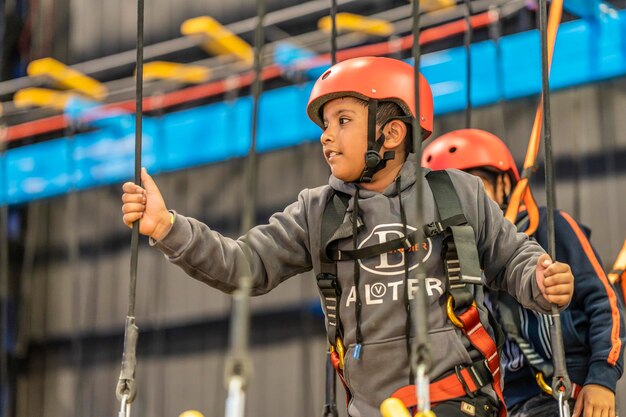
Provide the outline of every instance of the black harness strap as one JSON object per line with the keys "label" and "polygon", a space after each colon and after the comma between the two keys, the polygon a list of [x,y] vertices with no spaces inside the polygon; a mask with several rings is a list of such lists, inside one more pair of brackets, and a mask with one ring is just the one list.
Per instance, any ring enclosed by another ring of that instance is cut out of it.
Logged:
{"label": "black harness strap", "polygon": [[521,321],[519,311],[519,306],[511,296],[502,292],[498,292],[497,299],[497,308],[502,326],[506,333],[508,338],[515,342],[518,346],[531,367],[536,371],[540,372],[546,377],[552,377],[554,370],[553,365],[545,360],[538,354],[530,343],[525,339],[521,333]]}
{"label": "black harness strap", "polygon": [[[334,261],[353,260],[364,259],[397,250],[408,249],[429,237],[433,237],[444,232],[449,227],[466,224],[466,219],[462,213],[440,221],[436,221],[423,226],[422,228],[414,231],[405,236],[382,243],[354,250],[340,250],[336,249],[331,252],[325,250],[325,256]],[[336,233],[332,237],[336,237],[341,233]],[[342,226],[337,230],[341,230]]]}
{"label": "black harness strap", "polygon": [[321,271],[317,276],[317,283],[325,308],[328,325],[327,334],[329,343],[335,347],[337,335],[341,335],[338,304],[341,291],[337,278],[337,263],[326,255],[326,248],[338,229],[343,223],[348,204],[349,198],[347,194],[337,192],[333,192],[326,204],[322,218],[320,238],[321,245],[320,248],[320,255]]}
{"label": "black harness strap", "polygon": [[317,277],[317,282],[327,314],[329,343],[334,346],[336,342],[336,337],[341,334],[338,306],[341,290],[337,278],[337,261],[365,259],[395,250],[406,250],[429,237],[444,234],[442,253],[449,282],[449,291],[454,300],[455,310],[461,312],[468,308],[474,300],[474,293],[469,285],[482,285],[482,275],[473,228],[468,224],[448,173],[444,171],[431,171],[426,177],[433,193],[441,220],[427,224],[406,236],[379,244],[352,250],[339,250],[336,246],[336,239],[349,237],[353,234],[351,222],[344,222],[350,196],[335,191],[329,198],[323,211],[320,238],[320,272]]}
{"label": "black harness strap", "polygon": [[[516,301],[509,294],[499,291],[496,297],[497,309],[499,316],[499,322],[506,333],[507,337],[513,341],[519,347],[530,366],[534,369],[535,373],[540,372],[547,378],[552,377],[554,370],[553,365],[538,354],[530,342],[525,339],[521,332],[521,325],[520,308]],[[522,232],[528,228],[529,224],[529,216],[525,214],[516,221],[515,225],[518,231]],[[531,234],[530,239],[534,238]]]}
{"label": "black harness strap", "polygon": [[[449,291],[454,301],[455,311],[463,312],[471,305],[474,300],[473,292],[468,285],[482,285],[482,276],[475,237],[473,228],[467,222],[463,216],[464,222],[460,224],[447,226],[443,232],[444,236],[442,248],[442,253],[449,282]],[[447,219],[461,216],[463,212],[459,199],[447,171],[432,171],[425,175],[434,196],[440,218]]]}

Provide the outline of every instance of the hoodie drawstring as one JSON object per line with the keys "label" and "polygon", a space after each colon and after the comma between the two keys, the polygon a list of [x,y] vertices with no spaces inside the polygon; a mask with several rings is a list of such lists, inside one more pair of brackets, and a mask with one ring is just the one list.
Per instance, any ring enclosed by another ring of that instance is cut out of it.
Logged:
{"label": "hoodie drawstring", "polygon": [[[354,260],[354,274],[355,298],[356,343],[353,355],[354,359],[360,359],[361,355],[363,338],[361,330],[361,309],[362,305],[359,288],[360,288],[360,266],[358,260]],[[411,348],[410,336],[411,326],[411,312],[409,296],[409,287],[408,283],[409,277],[409,248],[405,248],[403,261],[404,267],[404,286],[405,290],[403,296],[406,315],[405,328],[407,354],[410,356]],[[352,240],[354,250],[358,250],[358,223],[359,201],[359,189],[357,186],[353,199],[353,209],[351,218],[352,222]],[[408,224],[401,196],[401,179],[399,176],[396,181],[396,192],[398,196],[400,212],[404,236],[408,236]],[[414,384],[414,376],[412,370],[409,373],[409,384]]]}
{"label": "hoodie drawstring", "polygon": [[[406,313],[405,329],[407,354],[410,359],[411,356],[411,348],[410,333],[412,325],[411,320],[411,309],[409,299],[409,287],[408,283],[409,275],[409,248],[405,247],[403,260],[404,270],[404,286],[405,290],[403,293],[404,304]],[[398,177],[396,181],[396,193],[398,197],[401,218],[403,229],[403,233],[405,237],[408,236],[408,230],[406,215],[403,205],[401,193],[401,177]],[[414,384],[414,376],[412,367],[410,367],[409,378],[409,385]]]}
{"label": "hoodie drawstring", "polygon": [[[361,329],[361,300],[359,291],[360,283],[360,267],[359,262],[356,258],[354,261],[354,277],[355,293],[356,297],[355,304],[356,334],[356,343],[353,357],[360,360],[361,354],[362,343],[363,339]],[[352,225],[353,249],[358,250],[358,223],[359,201],[359,189],[357,185],[353,200]]]}

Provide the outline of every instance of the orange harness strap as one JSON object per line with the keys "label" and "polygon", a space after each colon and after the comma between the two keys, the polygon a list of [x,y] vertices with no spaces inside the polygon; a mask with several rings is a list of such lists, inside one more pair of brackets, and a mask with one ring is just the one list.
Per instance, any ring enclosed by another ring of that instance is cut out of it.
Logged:
{"label": "orange harness strap", "polygon": [[501,403],[499,417],[505,417],[507,412],[501,385],[501,379],[499,357],[496,344],[484,327],[480,321],[478,310],[473,304],[463,313],[457,316],[463,324],[463,331],[470,342],[483,356],[487,362],[487,365],[491,372],[493,379],[492,384],[497,396]]}
{"label": "orange harness strap", "polygon": [[[430,384],[430,398],[431,404],[435,405],[442,402],[474,393],[490,382],[501,404],[499,416],[506,417],[506,409],[500,381],[499,357],[496,344],[493,340],[480,321],[478,309],[473,305],[457,317],[463,325],[463,331],[470,342],[484,357],[492,377],[492,381],[484,381],[482,385],[476,384],[475,377],[470,372],[468,368],[462,368],[457,372]],[[408,385],[397,390],[391,396],[402,400],[407,408],[413,407],[417,404],[416,391],[415,385]]]}
{"label": "orange harness strap", "polygon": [[346,406],[348,406],[351,398],[350,392],[345,382],[343,371],[340,366],[341,361],[339,355],[337,351],[333,351],[330,356],[331,362],[337,374],[338,375],[343,386],[346,394]]}
{"label": "orange harness strap", "polygon": [[[480,388],[476,385],[467,368],[463,368],[458,374],[452,374],[437,381],[430,384],[430,400],[433,405],[449,400],[467,395],[468,393],[474,393]],[[416,392],[416,385],[407,385],[394,392],[391,397],[401,399],[407,408],[413,407],[417,405]],[[464,387],[464,383],[467,387],[467,392]]]}

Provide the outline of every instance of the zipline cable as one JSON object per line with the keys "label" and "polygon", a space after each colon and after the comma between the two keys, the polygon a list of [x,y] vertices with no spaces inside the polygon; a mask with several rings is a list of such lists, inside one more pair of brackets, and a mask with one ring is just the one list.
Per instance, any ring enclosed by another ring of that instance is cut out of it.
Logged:
{"label": "zipline cable", "polygon": [[78,266],[79,258],[79,249],[78,232],[79,224],[77,220],[79,215],[76,189],[75,140],[74,134],[76,129],[75,121],[71,120],[66,131],[67,154],[69,178],[70,183],[67,198],[67,209],[65,214],[68,237],[68,255],[66,261],[70,268],[71,292],[71,314],[73,322],[73,331],[71,341],[71,353],[75,371],[74,390],[74,409],[78,415],[86,414],[82,408],[83,377],[82,370],[83,355],[82,326],[82,316],[81,305],[83,284]]}
{"label": "zipline cable", "polygon": [[[503,71],[500,65],[495,65],[495,75],[498,101],[497,104],[498,114],[496,117],[497,121],[496,136],[502,138],[507,146],[510,147],[510,141],[505,122],[505,100],[503,99],[504,93]],[[488,25],[489,37],[494,43],[495,62],[500,63],[502,59],[501,42],[501,11],[498,6],[493,6],[489,9],[489,13],[493,14],[492,23]]]}
{"label": "zipline cable", "polygon": [[[252,369],[249,353],[250,301],[251,279],[250,261],[244,250],[245,261],[244,272],[240,279],[238,288],[233,295],[233,306],[230,327],[230,354],[227,360],[225,371],[228,393],[225,412],[226,417],[243,417],[245,410],[245,396]],[[255,205],[257,190],[256,175],[257,171],[256,144],[258,132],[258,122],[259,104],[262,86],[261,74],[262,70],[262,51],[264,40],[265,0],[257,0],[257,24],[255,32],[254,71],[254,81],[252,87],[253,100],[252,113],[251,141],[245,168],[245,182],[244,205],[242,219],[242,234],[245,241],[246,234],[253,226],[255,219]]]}
{"label": "zipline cable", "polygon": [[331,49],[330,53],[331,57],[331,65],[335,65],[337,62],[337,27],[336,22],[337,4],[337,0],[331,0],[330,16],[331,18]]}
{"label": "zipline cable", "polygon": [[[553,164],[550,105],[548,44],[547,27],[547,5],[546,0],[539,0],[539,20],[541,39],[542,69],[542,86],[543,98],[542,102],[545,169],[545,181],[547,200],[548,252],[553,261],[556,261],[555,229],[554,222],[554,212],[556,205]],[[552,382],[552,396],[559,401],[560,417],[570,417],[568,401],[572,392],[572,385],[567,372],[561,325],[560,314],[557,305],[551,304],[551,317],[552,321],[550,331],[554,370]]]}
{"label": "zipline cable", "polygon": [[[130,417],[131,404],[136,396],[135,370],[136,366],[136,353],[138,334],[138,328],[135,324],[135,309],[137,274],[139,231],[139,219],[133,223],[131,238],[131,254],[128,311],[125,326],[124,349],[120,375],[116,389],[116,395],[120,403],[119,417]],[[143,57],[144,35],[144,0],[137,0],[136,77],[135,106],[135,141],[134,180],[135,184],[141,184],[142,123],[143,101]]]}
{"label": "zipline cable", "polygon": [[[422,261],[417,268],[418,287],[416,293],[414,305],[410,312],[415,328],[415,335],[410,359],[410,379],[415,378],[417,405],[417,416],[434,416],[430,408],[429,373],[432,363],[428,331],[427,313],[426,279]],[[413,23],[412,30],[413,39],[412,54],[414,61],[414,90],[415,116],[412,120],[412,130],[413,150],[416,159],[416,179],[415,183],[416,205],[416,224],[423,224],[423,178],[421,165],[422,155],[422,136],[419,83],[420,75],[420,57],[421,53],[420,42],[420,0],[412,0],[412,6]],[[408,262],[408,253],[404,262]],[[408,382],[413,385],[413,380]]]}

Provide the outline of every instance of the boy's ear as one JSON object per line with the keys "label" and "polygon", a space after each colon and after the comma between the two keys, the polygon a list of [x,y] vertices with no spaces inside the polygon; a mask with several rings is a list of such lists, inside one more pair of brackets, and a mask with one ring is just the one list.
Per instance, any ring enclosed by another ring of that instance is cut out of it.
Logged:
{"label": "boy's ear", "polygon": [[396,148],[402,144],[408,132],[406,124],[399,120],[395,119],[388,122],[383,131],[385,135],[385,139],[384,144],[385,148],[390,149]]}

